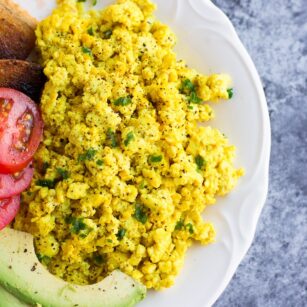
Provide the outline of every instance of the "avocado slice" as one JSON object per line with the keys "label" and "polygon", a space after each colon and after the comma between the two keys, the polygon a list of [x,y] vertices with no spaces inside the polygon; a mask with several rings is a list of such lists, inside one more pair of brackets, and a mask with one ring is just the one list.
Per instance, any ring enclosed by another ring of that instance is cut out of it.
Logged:
{"label": "avocado slice", "polygon": [[[145,286],[139,283],[127,275],[117,270],[112,272],[109,276],[97,284],[86,286],[73,285],[62,280],[49,273],[45,267],[41,265],[36,256],[33,241],[33,237],[29,234],[6,228],[0,232],[0,285],[23,302],[31,305],[40,304],[45,307],[72,307],[76,306],[85,307],[126,307],[133,306],[145,297],[146,291]],[[4,307],[11,306],[9,296],[2,293],[0,300]]]}
{"label": "avocado slice", "polygon": [[2,287],[0,285],[0,307],[29,307],[29,305],[25,303],[22,302],[14,296],[7,291]]}

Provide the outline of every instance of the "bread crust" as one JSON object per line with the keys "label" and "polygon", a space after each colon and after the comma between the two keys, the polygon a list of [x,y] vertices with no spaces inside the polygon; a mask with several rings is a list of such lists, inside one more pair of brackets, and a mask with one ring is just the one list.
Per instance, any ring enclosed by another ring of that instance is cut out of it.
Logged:
{"label": "bread crust", "polygon": [[21,60],[15,60],[13,59],[9,60],[5,60],[1,59],[0,62],[0,87],[11,88],[18,90],[24,93],[38,103],[41,93],[42,89],[46,80],[42,67],[38,64]]}
{"label": "bread crust", "polygon": [[34,47],[35,43],[35,29],[37,24],[37,20],[19,6],[10,0],[0,0],[0,21],[1,25],[0,30],[0,59],[26,59]]}

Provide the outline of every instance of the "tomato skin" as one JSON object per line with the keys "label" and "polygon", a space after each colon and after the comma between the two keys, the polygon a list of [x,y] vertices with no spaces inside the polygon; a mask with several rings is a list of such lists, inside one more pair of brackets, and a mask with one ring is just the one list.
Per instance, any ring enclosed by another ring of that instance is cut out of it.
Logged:
{"label": "tomato skin", "polygon": [[9,224],[10,224],[17,214],[19,210],[20,206],[20,196],[18,195],[11,198],[0,200],[0,231],[4,228]]}
{"label": "tomato skin", "polygon": [[33,177],[34,169],[31,164],[28,167],[23,170],[15,177],[14,174],[0,174],[0,199],[5,199],[19,194],[29,187],[30,184]]}
{"label": "tomato skin", "polygon": [[[12,89],[0,88],[0,99],[7,101],[9,101],[10,107],[7,113],[2,109],[0,128],[0,173],[7,174],[11,174],[20,171],[28,165],[36,151],[42,138],[43,128],[43,123],[40,111],[38,107],[29,97],[18,91]],[[25,116],[30,115],[30,120]],[[29,134],[25,134],[26,131]]]}

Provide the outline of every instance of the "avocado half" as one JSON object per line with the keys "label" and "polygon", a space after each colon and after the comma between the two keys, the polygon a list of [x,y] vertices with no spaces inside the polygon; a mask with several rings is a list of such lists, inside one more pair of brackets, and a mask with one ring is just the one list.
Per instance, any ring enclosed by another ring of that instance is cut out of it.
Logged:
{"label": "avocado half", "polygon": [[45,307],[107,307],[128,307],[133,306],[145,297],[146,293],[146,287],[127,275],[117,270],[113,272],[107,277],[97,284],[86,286],[80,286],[71,284],[60,279],[51,274],[47,270],[37,259],[34,248],[33,237],[29,234],[6,228],[0,232],[0,307],[23,307],[23,306],[40,304]]}

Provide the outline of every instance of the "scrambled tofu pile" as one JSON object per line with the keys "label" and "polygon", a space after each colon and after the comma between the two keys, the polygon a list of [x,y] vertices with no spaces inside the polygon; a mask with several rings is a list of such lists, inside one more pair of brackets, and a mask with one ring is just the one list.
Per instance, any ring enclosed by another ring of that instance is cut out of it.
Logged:
{"label": "scrambled tofu pile", "polygon": [[44,139],[35,158],[35,177],[29,190],[23,194],[22,209],[15,221],[14,228],[34,234],[37,255],[52,273],[70,282],[80,284],[92,284],[102,279],[117,268],[140,281],[149,288],[161,289],[172,285],[183,264],[187,248],[195,241],[204,244],[214,242],[215,232],[212,224],[203,220],[201,214],[207,205],[215,203],[217,195],[224,195],[234,188],[243,171],[234,167],[233,162],[235,147],[228,144],[227,138],[219,131],[206,124],[199,126],[199,122],[207,122],[215,116],[209,102],[230,98],[229,79],[226,75],[205,76],[187,67],[184,61],[177,59],[173,49],[177,38],[168,27],[155,19],[153,13],[155,6],[148,0],[120,0],[101,11],[84,12],[83,5],[73,0],[61,0],[52,15],[40,23],[36,32],[38,49],[48,80],[41,99],[41,109],[45,124]]}

